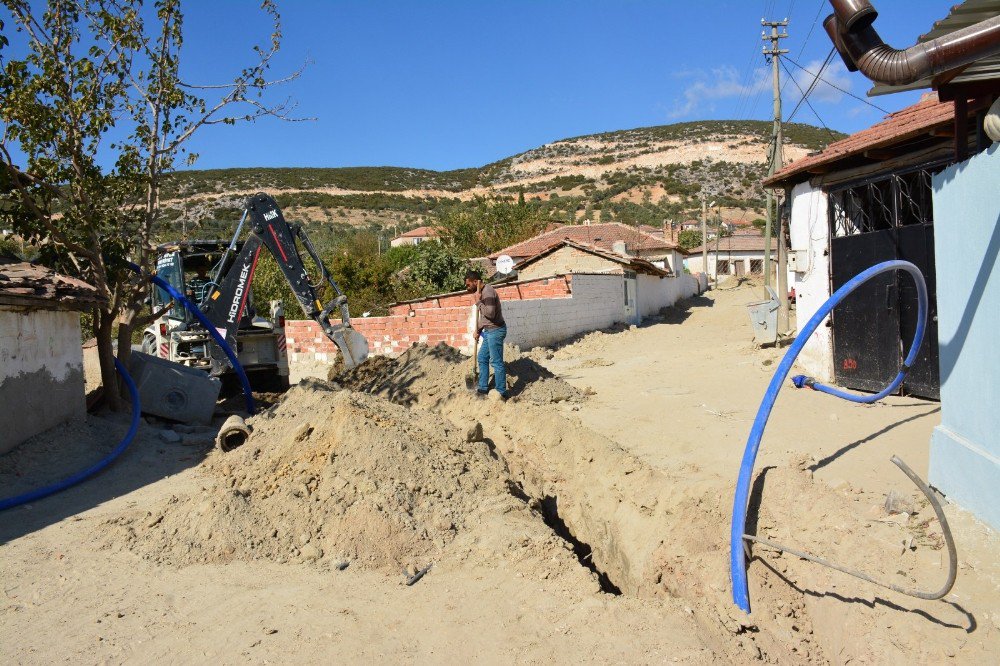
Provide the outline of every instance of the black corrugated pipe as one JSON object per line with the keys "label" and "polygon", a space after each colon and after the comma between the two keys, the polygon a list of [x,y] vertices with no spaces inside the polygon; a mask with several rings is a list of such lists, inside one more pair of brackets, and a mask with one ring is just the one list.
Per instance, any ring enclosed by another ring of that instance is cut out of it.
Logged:
{"label": "black corrugated pipe", "polygon": [[925,43],[920,43],[903,50],[896,49],[884,43],[872,25],[878,13],[868,0],[830,0],[835,12],[826,18],[824,27],[845,63],[851,71],[859,70],[874,82],[887,85],[907,85],[929,76],[934,76],[1000,53],[1000,15],[961,29]]}

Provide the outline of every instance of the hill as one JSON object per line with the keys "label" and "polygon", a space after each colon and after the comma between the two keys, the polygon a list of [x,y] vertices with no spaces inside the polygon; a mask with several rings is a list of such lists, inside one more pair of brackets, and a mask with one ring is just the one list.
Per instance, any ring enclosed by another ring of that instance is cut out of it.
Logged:
{"label": "hill", "polygon": [[[324,227],[323,235],[345,233],[356,228],[391,229],[391,233],[425,223],[449,206],[459,206],[477,196],[523,193],[546,217],[564,221],[591,219],[660,224],[666,219],[679,219],[695,214],[702,194],[718,201],[724,216],[757,215],[763,195],[759,182],[765,173],[772,123],[764,121],[699,121],[615,131],[562,139],[481,167],[442,171],[389,166],[334,168],[243,168],[181,171],[171,177],[164,191],[163,235],[225,235],[239,217],[243,197],[260,190],[274,194],[290,219]],[[784,151],[786,161],[796,159],[844,136],[808,125],[786,124]]]}

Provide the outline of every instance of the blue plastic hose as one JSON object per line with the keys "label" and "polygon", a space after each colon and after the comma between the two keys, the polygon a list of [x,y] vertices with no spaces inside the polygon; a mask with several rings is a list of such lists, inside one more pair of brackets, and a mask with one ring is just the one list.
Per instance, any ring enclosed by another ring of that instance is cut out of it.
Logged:
{"label": "blue plastic hose", "polygon": [[8,509],[50,496],[75,485],[98,473],[109,465],[127,448],[134,438],[138,429],[141,411],[138,391],[134,382],[121,363],[116,358],[114,361],[117,372],[121,375],[128,389],[132,405],[132,415],[129,429],[124,437],[114,449],[103,459],[91,466],[58,483],[20,495],[0,500],[0,511]]}
{"label": "blue plastic hose", "polygon": [[[249,381],[242,366],[234,352],[223,337],[198,307],[179,292],[171,285],[155,274],[150,274],[149,279],[155,284],[169,293],[171,297],[179,302],[196,317],[227,355],[241,383],[245,398],[248,414],[256,414],[255,403]],[[142,275],[142,271],[138,265],[129,262],[128,266],[135,272]]]}
{"label": "blue plastic hose", "polygon": [[915,362],[924,336],[929,305],[926,283],[919,269],[912,262],[893,260],[880,263],[864,271],[838,289],[819,309],[798,334],[777,368],[766,391],[752,426],[742,460],[736,488],[731,528],[730,558],[732,591],[734,603],[745,612],[750,613],[750,606],[743,536],[745,532],[749,494],[754,465],[767,422],[782,385],[799,353],[823,320],[851,293],[877,275],[887,272],[901,270],[911,273],[917,288],[918,304],[918,321],[911,347],[898,374],[885,389],[874,395],[861,395],[849,393],[817,382],[811,378],[798,375],[792,379],[797,388],[807,387],[854,402],[871,403],[884,398],[898,388]]}

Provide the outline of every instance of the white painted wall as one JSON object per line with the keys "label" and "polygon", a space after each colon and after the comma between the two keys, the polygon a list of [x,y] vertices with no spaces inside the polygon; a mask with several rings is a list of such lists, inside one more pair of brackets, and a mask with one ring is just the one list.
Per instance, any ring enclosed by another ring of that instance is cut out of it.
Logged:
{"label": "white painted wall", "polygon": [[2,307],[0,311],[0,453],[7,451],[31,436],[72,418],[83,417],[85,413],[85,394],[79,313],[70,311],[30,310]]}
{"label": "white painted wall", "polygon": [[[796,309],[797,329],[801,329],[830,296],[828,199],[825,193],[807,183],[801,183],[792,190],[792,210],[789,230],[791,246],[788,257],[795,256],[794,282],[790,282],[795,288],[797,298]],[[834,378],[832,333],[829,316],[820,326],[805,345],[797,360],[798,365],[809,375],[823,382],[832,382]]]}
{"label": "white painted wall", "polygon": [[[729,272],[722,275],[736,275],[735,262],[740,261],[744,262],[744,275],[750,276],[750,260],[758,260],[763,261],[764,251],[729,251],[721,250],[718,254],[718,260],[729,261],[730,265]],[[703,272],[701,252],[688,257],[688,267],[691,272]],[[715,251],[711,249],[708,253],[708,275],[714,280],[716,276],[717,261]],[[776,252],[772,251],[772,265],[776,265]]]}
{"label": "white painted wall", "polygon": [[679,300],[693,296],[699,293],[699,287],[697,279],[692,276],[682,274],[676,277],[662,277],[640,274],[638,278],[638,292],[637,297],[640,316],[644,318],[657,314],[662,308],[671,306]]}

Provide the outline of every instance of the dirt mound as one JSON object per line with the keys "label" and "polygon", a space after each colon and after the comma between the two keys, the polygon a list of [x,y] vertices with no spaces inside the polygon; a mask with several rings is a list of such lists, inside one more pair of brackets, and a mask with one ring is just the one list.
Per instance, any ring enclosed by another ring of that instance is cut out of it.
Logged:
{"label": "dirt mound", "polygon": [[[330,381],[347,388],[384,396],[398,404],[412,405],[421,399],[444,398],[465,389],[467,376],[473,372],[473,361],[453,348],[442,344],[433,347],[417,344],[396,358],[375,355],[359,366],[350,370],[334,367],[329,374]],[[514,350],[508,350],[505,357],[508,376],[508,392],[514,398],[536,404],[549,404],[559,402],[579,402],[584,398],[581,392],[546,369],[533,359]]]}
{"label": "dirt mound", "polygon": [[109,543],[122,544],[151,560],[173,564],[243,560],[341,563],[398,573],[407,568],[421,568],[448,555],[459,560],[471,557],[480,563],[544,561],[547,573],[572,572],[585,584],[596,588],[596,579],[578,565],[569,546],[546,526],[538,509],[513,494],[517,489],[505,466],[478,432],[471,434],[433,414],[392,404],[383,398],[311,383],[291,389],[282,403],[250,420],[254,433],[244,446],[230,453],[213,453],[204,466],[208,482],[199,496],[173,498],[150,513],[112,518]]}

